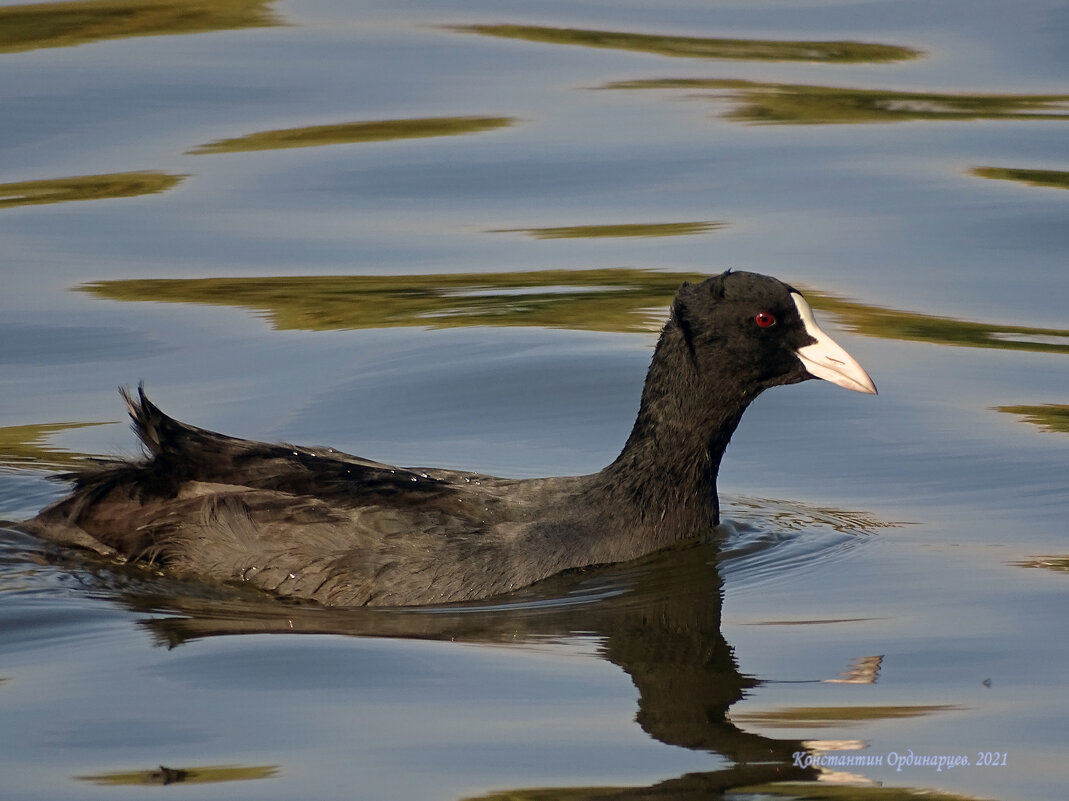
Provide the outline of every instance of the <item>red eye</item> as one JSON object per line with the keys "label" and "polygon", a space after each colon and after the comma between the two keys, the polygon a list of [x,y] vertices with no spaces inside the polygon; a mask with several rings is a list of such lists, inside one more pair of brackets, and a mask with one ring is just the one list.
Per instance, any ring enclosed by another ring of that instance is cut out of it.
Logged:
{"label": "red eye", "polygon": [[767,328],[775,325],[776,319],[774,315],[764,311],[757,314],[754,319],[755,323],[760,327]]}

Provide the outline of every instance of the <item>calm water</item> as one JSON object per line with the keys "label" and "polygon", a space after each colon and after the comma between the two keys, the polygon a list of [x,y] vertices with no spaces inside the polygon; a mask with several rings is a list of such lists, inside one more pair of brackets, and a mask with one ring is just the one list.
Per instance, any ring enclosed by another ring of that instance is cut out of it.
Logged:
{"label": "calm water", "polygon": [[147,572],[44,551],[39,542],[0,528],[0,767],[4,799],[143,798],[164,782],[175,797],[372,799],[732,797],[889,799],[897,787],[994,799],[1064,799],[1069,657],[1069,279],[1069,4],[1055,0],[912,2],[437,2],[70,2],[25,6],[0,2],[0,519],[23,519],[64,491],[45,477],[84,455],[134,452],[114,387],[143,379],[154,399],[178,418],[236,435],[333,446],[383,461],[450,466],[518,476],[584,473],[612,460],[629,430],[656,330],[674,286],[686,276],[734,267],[770,273],[806,288],[828,328],[873,374],[881,395],[870,399],[818,382],[771,391],[748,412],[720,472],[727,519],[722,539],[582,576],[556,579],[501,602],[450,610],[347,612],[295,607],[230,588],[190,586]]}

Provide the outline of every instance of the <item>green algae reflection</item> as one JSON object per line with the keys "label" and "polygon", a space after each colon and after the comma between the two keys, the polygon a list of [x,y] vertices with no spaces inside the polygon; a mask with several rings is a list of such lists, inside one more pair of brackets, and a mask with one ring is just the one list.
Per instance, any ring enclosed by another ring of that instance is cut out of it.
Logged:
{"label": "green algae reflection", "polygon": [[588,238],[605,238],[685,236],[702,234],[728,225],[724,222],[714,221],[701,221],[697,222],[641,223],[570,226],[539,228],[496,229],[488,232],[493,233],[522,233],[538,239]]}
{"label": "green algae reflection", "polygon": [[[182,302],[247,308],[268,319],[276,329],[322,330],[419,326],[438,328],[464,326],[527,326],[620,332],[647,331],[658,327],[659,307],[666,307],[683,279],[682,274],[631,270],[604,269],[580,271],[554,270],[509,273],[399,276],[325,276],[293,277],[117,280],[89,283],[78,289],[112,300]],[[687,273],[686,278],[700,280],[703,276]]]}
{"label": "green algae reflection", "polygon": [[807,292],[813,306],[836,316],[847,329],[866,336],[944,345],[1069,354],[1069,329],[1049,329],[1021,326],[997,325],[872,306],[828,295],[820,295],[812,299]]}
{"label": "green algae reflection", "polygon": [[79,45],[103,40],[130,37],[188,34],[279,25],[280,21],[268,8],[273,0],[85,0],[81,2],[62,2],[0,6],[0,53]]}
{"label": "green algae reflection", "polygon": [[1069,573],[1069,555],[1062,555],[1058,556],[1050,556],[1038,557],[1014,563],[1018,566],[1032,568],[1040,568],[1062,573]]}
{"label": "green algae reflection", "polygon": [[1069,171],[1016,168],[984,167],[975,167],[968,171],[974,176],[991,179],[1015,181],[1029,185],[1039,187],[1069,189]]}
{"label": "green algae reflection", "polygon": [[477,24],[448,27],[452,31],[541,43],[634,51],[664,56],[684,58],[777,61],[808,61],[842,63],[890,62],[914,59],[923,54],[919,51],[899,46],[851,41],[805,41],[692,37],[539,26],[503,24]]}
{"label": "green algae reflection", "polygon": [[135,786],[183,784],[199,784],[266,779],[276,777],[280,769],[276,766],[231,766],[225,765],[182,768],[173,768],[161,766],[157,769],[78,776],[79,780],[102,786]]}
{"label": "green algae reflection", "polygon": [[995,407],[997,411],[1012,414],[1020,417],[1023,421],[1034,425],[1047,432],[1069,433],[1069,405],[1061,404],[1043,404],[1039,405],[1016,405]]}
{"label": "green algae reflection", "polygon": [[[647,332],[659,329],[674,294],[682,282],[703,280],[704,274],[624,269],[552,270],[501,273],[389,276],[286,276],[255,278],[137,279],[91,282],[76,289],[110,300],[191,303],[245,308],[265,318],[277,329],[329,330],[407,326],[444,327],[471,326],[528,326],[613,332]],[[954,346],[1006,349],[1069,354],[1069,330],[997,325],[872,306],[812,290],[805,291],[813,307],[834,315],[845,328],[865,336]]]}
{"label": "green algae reflection", "polygon": [[1069,120],[1069,95],[1014,95],[914,92],[758,82],[730,79],[689,79],[658,79],[615,82],[604,85],[604,89],[627,90],[663,89],[709,91],[713,97],[731,99],[737,106],[723,115],[727,119],[760,124],[848,124],[900,122],[924,120]]}
{"label": "green algae reflection", "polygon": [[204,144],[189,150],[189,154],[210,154],[268,150],[329,145],[458,135],[479,133],[509,126],[517,121],[511,117],[444,117],[352,122],[265,131]]}
{"label": "green algae reflection", "polygon": [[50,445],[48,441],[53,435],[64,431],[104,424],[105,423],[55,423],[0,427],[0,467],[26,469],[51,470],[70,468],[86,458],[84,454],[72,452]]}
{"label": "green algae reflection", "polygon": [[131,197],[168,191],[178,185],[186,176],[154,171],[141,171],[35,180],[0,184],[0,209],[26,205],[49,204],[76,201]]}

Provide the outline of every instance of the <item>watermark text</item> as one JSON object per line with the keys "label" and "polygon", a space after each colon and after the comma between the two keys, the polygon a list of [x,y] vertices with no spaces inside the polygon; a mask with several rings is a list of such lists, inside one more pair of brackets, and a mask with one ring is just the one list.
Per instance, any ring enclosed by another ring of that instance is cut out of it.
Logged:
{"label": "watermark text", "polygon": [[937,773],[957,767],[1005,767],[1008,762],[1008,752],[986,751],[978,751],[973,754],[918,754],[909,749],[903,753],[891,750],[885,754],[845,752],[833,753],[814,753],[799,751],[793,753],[793,765],[801,768],[818,767],[831,768],[889,766],[900,772],[905,768],[934,767]]}

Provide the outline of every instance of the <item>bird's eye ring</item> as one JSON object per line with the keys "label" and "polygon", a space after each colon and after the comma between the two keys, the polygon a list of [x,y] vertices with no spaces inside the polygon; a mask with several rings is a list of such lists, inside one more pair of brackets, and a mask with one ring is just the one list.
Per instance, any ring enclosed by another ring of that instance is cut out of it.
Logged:
{"label": "bird's eye ring", "polygon": [[776,324],[776,317],[772,314],[763,310],[757,314],[754,319],[756,325],[763,328],[767,328]]}

